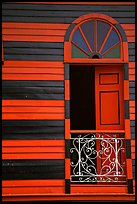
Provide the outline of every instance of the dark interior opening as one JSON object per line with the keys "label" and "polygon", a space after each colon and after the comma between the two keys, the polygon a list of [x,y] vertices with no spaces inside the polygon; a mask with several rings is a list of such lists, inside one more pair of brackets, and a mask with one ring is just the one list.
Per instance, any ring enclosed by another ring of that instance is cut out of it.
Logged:
{"label": "dark interior opening", "polygon": [[96,54],[92,56],[92,58],[97,59],[99,59],[99,56]]}
{"label": "dark interior opening", "polygon": [[94,74],[95,76],[95,71],[93,66],[70,66],[70,126],[71,130],[95,130],[95,83],[95,79]]}

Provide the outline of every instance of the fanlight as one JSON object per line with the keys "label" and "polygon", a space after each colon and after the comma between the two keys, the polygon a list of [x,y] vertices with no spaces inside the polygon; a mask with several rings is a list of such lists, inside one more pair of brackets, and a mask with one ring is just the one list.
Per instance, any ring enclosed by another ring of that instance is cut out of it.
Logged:
{"label": "fanlight", "polygon": [[82,24],[74,31],[71,42],[72,44],[72,58],[97,58],[120,58],[120,52],[121,46],[120,42],[121,42],[120,38],[116,30],[113,25],[111,25],[103,21],[99,20],[91,20]]}

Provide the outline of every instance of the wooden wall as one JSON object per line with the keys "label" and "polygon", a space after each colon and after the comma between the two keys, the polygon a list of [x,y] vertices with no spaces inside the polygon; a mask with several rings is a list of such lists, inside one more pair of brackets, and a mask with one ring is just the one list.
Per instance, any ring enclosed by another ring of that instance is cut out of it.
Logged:
{"label": "wooden wall", "polygon": [[[3,3],[2,8],[2,34],[4,54],[4,64],[2,70],[2,104],[3,120],[2,124],[3,128],[3,157],[3,196],[8,199],[8,196],[15,196],[23,194],[65,194],[65,166],[64,162],[65,154],[64,125],[64,65],[63,61],[64,45],[64,37],[67,30],[72,21],[81,16],[88,13],[97,12],[108,15],[116,19],[122,26],[127,36],[129,52],[129,74],[130,106],[131,148],[132,155],[133,173],[135,180],[135,7],[133,3],[128,2],[120,4],[115,2],[105,3],[67,3],[41,3],[37,2],[29,3],[14,3]],[[85,188],[80,190],[83,193],[88,193]],[[75,193],[75,187],[71,190]],[[127,191],[123,187],[123,192]]]}

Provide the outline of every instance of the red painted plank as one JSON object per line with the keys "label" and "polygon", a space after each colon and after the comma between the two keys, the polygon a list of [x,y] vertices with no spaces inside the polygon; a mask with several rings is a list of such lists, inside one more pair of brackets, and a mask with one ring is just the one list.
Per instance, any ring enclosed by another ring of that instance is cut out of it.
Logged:
{"label": "red painted plank", "polygon": [[135,35],[135,30],[125,30],[127,37],[134,37]]}
{"label": "red painted plank", "polygon": [[109,193],[100,193],[80,194],[64,194],[62,195],[58,194],[53,195],[53,194],[33,194],[30,193],[28,196],[20,194],[17,196],[15,194],[11,194],[9,197],[9,194],[3,194],[2,201],[57,201],[66,200],[70,201],[71,200],[75,201],[84,200],[82,201],[88,200],[86,201],[93,200],[100,201],[105,200],[103,201],[109,200],[107,201],[114,200],[118,201],[122,200],[129,201],[134,201],[135,199],[135,194],[127,194],[129,193],[121,194]]}
{"label": "red painted plank", "polygon": [[64,100],[2,100],[2,106],[36,106],[40,107],[44,106],[48,106],[52,107],[53,106],[57,106],[64,107]]}
{"label": "red painted plank", "polygon": [[6,154],[15,153],[15,154],[20,153],[42,153],[40,154],[45,153],[63,153],[65,152],[65,148],[63,147],[57,147],[53,146],[47,147],[40,147],[42,146],[38,147],[20,147],[20,144],[19,147],[2,147],[2,153]]}
{"label": "red painted plank", "polygon": [[2,116],[2,120],[38,120],[43,119],[41,120],[46,119],[50,119],[48,120],[52,119],[50,120],[62,119],[63,121],[64,117],[64,114],[41,114],[43,113],[39,114],[32,113],[34,114],[28,113],[25,114],[21,113],[23,114],[18,113],[14,114],[16,113],[11,114],[13,113],[7,114],[8,113],[3,113]]}
{"label": "red painted plank", "polygon": [[129,75],[129,80],[131,81],[135,81],[135,75]]}
{"label": "red painted plank", "polygon": [[116,186],[112,185],[96,185],[96,188],[95,185],[84,185],[80,186],[80,185],[73,184],[72,186],[71,184],[71,192],[74,193],[80,193],[78,194],[84,193],[82,194],[86,193],[84,194],[91,193],[113,193],[111,192],[116,193],[127,193],[127,185],[114,185]]}
{"label": "red painted plank", "polygon": [[124,30],[135,30],[135,24],[121,24],[121,26],[122,26]]}
{"label": "red painted plank", "polygon": [[19,147],[17,146],[24,147],[22,146],[27,147],[27,146],[30,147],[46,147],[55,146],[55,147],[57,146],[64,147],[65,143],[65,141],[63,140],[21,140],[21,143],[20,140],[3,140],[2,142],[2,146],[5,147]]}
{"label": "red painted plank", "polygon": [[135,107],[133,108],[130,107],[130,113],[135,113]]}
{"label": "red painted plank", "polygon": [[2,76],[2,80],[64,80],[64,76],[63,74],[57,75],[59,74],[35,74],[37,73],[33,74],[28,73],[26,74],[7,74],[3,73]]}
{"label": "red painted plank", "polygon": [[28,61],[22,60],[24,61],[13,60],[15,61],[10,60],[6,60],[4,63],[4,66],[2,67],[16,67],[18,68],[23,67],[27,68],[28,67],[43,68],[54,68],[52,67],[56,68],[54,67],[58,68],[62,68],[64,67],[64,63],[62,62],[56,61],[52,62],[54,61]]}
{"label": "red painted plank", "polygon": [[25,153],[24,154],[22,153],[15,154],[11,153],[9,154],[3,153],[2,156],[3,161],[4,159],[8,160],[15,159],[15,160],[18,159],[65,159],[65,154],[63,153],[42,153],[44,152],[40,153],[30,153],[27,152]]}
{"label": "red painted plank", "polygon": [[2,110],[3,113],[53,113],[51,114],[56,113],[64,113],[64,107],[3,107]]}
{"label": "red painted plank", "polygon": [[129,68],[135,68],[135,62],[129,62]]}
{"label": "red painted plank", "polygon": [[135,140],[131,140],[131,146],[135,146]]}
{"label": "red painted plank", "polygon": [[22,41],[37,42],[64,42],[64,36],[51,36],[53,37],[49,36],[27,36],[19,35],[21,36],[11,35],[3,35],[3,41]]}
{"label": "red painted plank", "polygon": [[3,188],[3,189],[2,193],[4,194],[8,194],[9,196],[14,195],[27,194],[25,195],[30,194],[44,194],[42,195],[47,194],[61,194],[65,193],[64,187],[57,187],[59,186],[53,187],[36,187],[32,186],[34,187],[14,187],[10,188],[10,187]]}
{"label": "red painted plank", "polygon": [[61,68],[53,68],[55,67],[51,68],[25,68],[19,67],[21,68],[17,67],[19,68],[11,68],[7,67],[2,69],[2,73],[7,74],[21,74],[19,73],[26,74],[49,74],[62,75],[64,74],[64,70],[61,66]]}
{"label": "red painted plank", "polygon": [[60,23],[62,24],[56,23],[30,23],[14,22],[2,22],[2,28],[15,29],[15,28],[20,29],[25,29],[23,28],[30,29],[39,29],[37,30],[41,29],[44,30],[48,29],[57,30],[57,29],[60,30],[67,30],[69,26],[69,24],[64,24]]}
{"label": "red painted plank", "polygon": [[64,186],[65,184],[65,180],[57,179],[53,179],[51,180],[48,179],[44,180],[3,180],[2,182],[2,186],[5,187],[21,187],[25,186],[27,187],[31,187],[35,186],[33,187],[40,186],[42,187],[47,186]]}
{"label": "red painted plank", "polygon": [[132,68],[129,69],[129,74],[131,75],[135,75],[135,68],[130,69]]}
{"label": "red painted plank", "polygon": [[64,30],[60,30],[56,28],[56,30],[46,29],[27,29],[29,28],[25,29],[25,28],[23,29],[19,28],[13,29],[15,28],[11,29],[4,28],[2,31],[2,34],[5,35],[17,35],[28,36],[26,35],[31,36],[41,36],[39,37],[44,36],[63,36],[65,35],[66,29]]}
{"label": "red painted plank", "polygon": [[131,112],[130,116],[130,120],[135,120],[135,114],[132,114]]}

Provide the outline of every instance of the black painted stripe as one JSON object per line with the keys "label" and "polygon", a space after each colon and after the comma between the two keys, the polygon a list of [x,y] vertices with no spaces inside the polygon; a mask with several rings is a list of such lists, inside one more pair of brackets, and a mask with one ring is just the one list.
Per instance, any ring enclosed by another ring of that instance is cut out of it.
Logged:
{"label": "black painted stripe", "polygon": [[62,56],[56,55],[46,55],[42,54],[44,55],[39,54],[33,55],[34,54],[30,55],[25,54],[21,55],[23,54],[16,55],[16,54],[13,55],[4,53],[4,59],[7,60],[22,60],[37,61],[42,61],[40,60],[46,61],[44,60],[51,61],[63,61],[63,54]]}
{"label": "black painted stripe", "polygon": [[13,54],[18,55],[56,55],[61,56],[59,55],[63,56],[63,49],[53,48],[52,49],[48,48],[43,49],[39,48],[20,48],[22,47],[18,48],[13,48],[9,47],[11,48],[4,48],[4,51],[5,55],[15,55]]}
{"label": "black painted stripe", "polygon": [[63,61],[63,52],[64,54],[63,47],[63,43],[46,43],[30,42],[15,42],[15,44],[12,42],[4,42],[4,56],[5,60],[42,60]]}
{"label": "black painted stripe", "polygon": [[13,127],[11,126],[9,127],[3,128],[2,133],[4,134],[8,133],[8,134],[12,133],[19,134],[21,133],[22,135],[22,133],[27,134],[31,133],[36,134],[34,133],[39,134],[43,133],[41,134],[49,133],[47,134],[54,133],[62,133],[64,132],[64,128],[62,127],[42,127],[44,126],[39,127],[35,126],[37,127],[30,127],[26,126],[28,127],[24,126],[25,127],[21,126],[22,127],[18,126],[19,127],[13,126]]}
{"label": "black painted stripe", "polygon": [[70,100],[65,100],[65,117],[66,119],[70,119]]}
{"label": "black painted stripe", "polygon": [[[22,22],[39,23],[64,23],[68,24],[72,23],[75,19],[79,17],[80,16],[72,17],[66,17],[68,16],[62,17],[56,17],[58,16],[52,17],[40,17],[34,16],[36,17],[20,16],[10,16],[10,14],[9,12],[9,16],[2,16],[3,23],[4,22]],[[125,24],[135,24],[135,18],[133,17],[134,18],[130,17],[129,18],[121,17],[117,17],[111,12],[103,12],[101,11],[102,14],[110,15],[111,17],[116,18],[114,19],[118,21],[118,23]],[[84,12],[83,15],[88,13],[86,12]],[[95,13],[95,8],[94,11]],[[92,12],[91,10],[90,12]]]}
{"label": "black painted stripe", "polygon": [[131,158],[131,140],[130,139],[126,139],[126,158]]}
{"label": "black painted stripe", "polygon": [[69,179],[65,179],[65,194],[70,194],[70,180]]}
{"label": "black painted stripe", "polygon": [[66,63],[64,65],[65,72],[64,70],[64,78],[65,80],[69,80],[69,65],[70,64]]}
{"label": "black painted stripe", "polygon": [[127,179],[128,191],[129,194],[132,194],[133,192],[133,179]]}
{"label": "black painted stripe", "polygon": [[131,129],[130,127],[131,133],[135,133],[135,127],[131,127]]}
{"label": "black painted stripe", "polygon": [[43,81],[45,80],[38,81],[40,80],[28,80],[30,81],[20,80],[21,81],[17,80],[12,81],[10,80],[3,80],[2,82],[2,86],[5,87],[28,87],[28,86],[35,87],[35,86],[38,87],[44,87],[48,86],[53,87],[64,87],[64,81],[58,80],[57,81],[55,80],[51,81],[53,80],[47,81],[49,80]]}
{"label": "black painted stripe", "polygon": [[21,126],[19,127],[23,126],[28,127],[28,126],[35,127],[35,126],[39,127],[43,126],[48,127],[63,127],[64,125],[64,120],[2,120],[2,126],[13,126],[11,127],[17,126]]}
{"label": "black painted stripe", "polygon": [[133,175],[133,179],[135,179],[135,159],[133,159],[132,162],[132,169]]}
{"label": "black painted stripe", "polygon": [[[46,12],[42,10],[41,11],[37,10],[26,10],[24,11],[23,9],[17,10],[13,9],[9,11],[8,9],[4,10],[3,9],[2,15],[5,16],[17,16],[17,17],[21,16],[30,17],[34,16],[41,17],[56,17],[54,16],[61,17],[73,17],[83,15],[86,13],[90,12],[88,11],[61,11],[63,12],[58,11],[54,11],[54,13],[50,12],[52,11],[47,10]],[[132,12],[123,11],[122,13],[116,12],[118,11],[113,11],[112,14],[113,16],[118,17],[127,17],[131,18],[135,17],[134,13]],[[96,5],[94,5],[95,7],[96,9]],[[90,4],[89,7],[91,7]],[[109,12],[108,10],[107,14]],[[68,6],[67,4],[66,6]],[[102,6],[103,8],[103,5]],[[92,7],[93,9],[93,6]]]}
{"label": "black painted stripe", "polygon": [[3,87],[2,92],[5,94],[12,94],[10,93],[19,94],[37,94],[35,93],[44,94],[63,94],[64,92],[64,88],[62,87],[43,87],[37,86],[39,87]]}
{"label": "black painted stripe", "polygon": [[69,139],[65,139],[65,158],[70,158],[70,140]]}
{"label": "black painted stripe", "polygon": [[60,5],[54,4],[32,4],[34,3],[30,4],[21,3],[23,4],[11,3],[7,3],[3,2],[2,7],[3,10],[8,9],[30,10],[34,10],[39,11],[39,10],[48,11],[54,11],[54,12],[58,10],[61,11],[81,11],[79,10],[87,11],[89,12],[94,10],[99,11],[104,10],[109,11],[107,10],[114,11],[127,11],[127,12],[131,11],[135,11],[135,6],[133,5],[121,5],[117,4],[113,5],[86,5],[86,2],[85,5],[77,5],[71,4],[67,5],[59,4]]}
{"label": "black painted stripe", "polygon": [[130,126],[133,127],[131,126],[135,127],[135,120],[130,120]]}
{"label": "black painted stripe", "polygon": [[130,100],[135,100],[135,94],[130,94]]}
{"label": "black painted stripe", "polygon": [[31,95],[33,94],[4,94],[2,95],[2,99],[7,100],[19,100],[17,99],[25,100],[23,99],[30,100],[64,100],[64,94],[36,94],[38,93]]}
{"label": "black painted stripe", "polygon": [[44,99],[49,100],[64,100],[64,81],[24,81],[20,80],[22,81],[2,81],[2,98],[5,99],[21,99],[32,100],[30,99],[40,100]]}
{"label": "black painted stripe", "polygon": [[125,119],[129,119],[129,101],[128,100],[124,100],[124,104],[125,112]]}
{"label": "black painted stripe", "polygon": [[128,64],[124,64],[124,80],[128,80],[129,77],[127,76],[129,76],[128,71]]}
{"label": "black painted stripe", "polygon": [[129,56],[135,56],[135,49],[129,49]]}
{"label": "black painted stripe", "polygon": [[14,180],[31,179],[63,179],[65,178],[64,171],[64,160],[3,160],[2,163],[2,176],[3,180]]}
{"label": "black painted stripe", "polygon": [[47,140],[60,139],[58,140],[64,139],[64,120],[46,120],[41,121],[33,120],[35,121],[15,120],[3,120],[2,123],[2,135],[3,139],[8,140],[12,140],[16,139],[21,140],[27,140],[34,139],[34,140],[49,139]]}
{"label": "black painted stripe", "polygon": [[131,94],[135,94],[135,88],[129,88],[129,93]]}
{"label": "black painted stripe", "polygon": [[133,42],[129,42],[128,44],[128,48],[131,49],[135,49],[135,43]]}
{"label": "black painted stripe", "polygon": [[131,56],[133,55],[129,56],[129,60],[130,62],[134,62],[135,60],[135,56]]}
{"label": "black painted stripe", "polygon": [[135,139],[135,133],[131,133],[131,139]]}
{"label": "black painted stripe", "polygon": [[2,136],[4,140],[47,140],[45,139],[50,140],[63,140],[64,138],[64,133],[58,133],[60,134],[54,133],[30,133],[28,134],[24,133],[26,134],[22,133],[18,134],[14,133],[8,133],[10,134],[5,134]]}
{"label": "black painted stripe", "polygon": [[26,41],[22,42],[20,41],[16,42],[8,41],[4,41],[4,49],[7,48],[39,48],[43,49],[46,48],[52,48],[50,49],[54,48],[59,49],[63,49],[64,46],[63,43],[59,42],[24,42]]}
{"label": "black painted stripe", "polygon": [[135,81],[130,81],[129,83],[129,87],[135,87]]}

